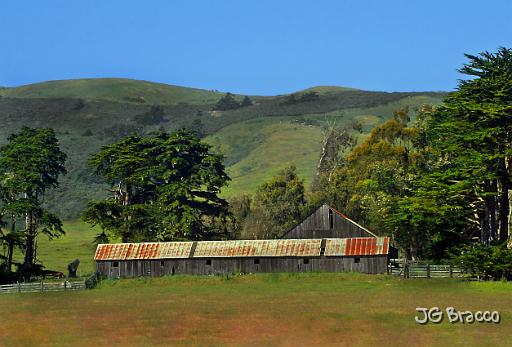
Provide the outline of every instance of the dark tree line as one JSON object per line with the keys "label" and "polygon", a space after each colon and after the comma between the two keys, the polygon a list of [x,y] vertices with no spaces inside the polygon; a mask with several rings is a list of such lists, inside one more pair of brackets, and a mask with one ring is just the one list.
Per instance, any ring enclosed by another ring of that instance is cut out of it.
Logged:
{"label": "dark tree line", "polygon": [[233,94],[228,92],[214,105],[213,110],[224,111],[228,110],[232,110],[241,108],[246,107],[253,105],[252,101],[248,96],[244,96],[244,97],[241,102],[237,101],[234,96]]}

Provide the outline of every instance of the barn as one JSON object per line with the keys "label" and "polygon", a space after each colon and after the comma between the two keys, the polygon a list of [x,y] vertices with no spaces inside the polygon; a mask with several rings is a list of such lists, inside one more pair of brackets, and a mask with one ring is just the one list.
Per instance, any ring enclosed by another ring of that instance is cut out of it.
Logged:
{"label": "barn", "polygon": [[324,204],[301,223],[278,239],[264,240],[199,241],[177,242],[161,242],[102,244],[98,245],[95,255],[97,273],[110,278],[186,274],[203,275],[272,272],[334,272],[353,271],[374,274],[387,272],[388,257],[390,246],[388,237],[378,237],[339,212]]}

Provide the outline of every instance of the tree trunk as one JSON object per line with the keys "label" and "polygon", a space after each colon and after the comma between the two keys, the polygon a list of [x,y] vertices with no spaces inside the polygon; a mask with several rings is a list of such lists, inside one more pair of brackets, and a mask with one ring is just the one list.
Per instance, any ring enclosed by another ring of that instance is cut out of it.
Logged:
{"label": "tree trunk", "polygon": [[12,270],[12,261],[14,249],[15,242],[14,237],[16,230],[16,222],[14,214],[12,215],[11,216],[11,236],[14,236],[12,237],[11,237],[8,243],[7,264],[7,268],[10,273]]}
{"label": "tree trunk", "polygon": [[488,215],[485,209],[480,215],[480,225],[481,233],[480,242],[483,243],[488,243],[489,241],[489,228]]}
{"label": "tree trunk", "polygon": [[13,255],[14,247],[14,240],[10,240],[8,243],[7,258],[7,269],[10,273],[12,270]]}
{"label": "tree trunk", "polygon": [[493,195],[489,197],[489,203],[490,227],[492,238],[494,240],[498,240],[498,234],[497,211],[497,198],[496,196],[498,188],[497,185],[497,181],[498,180],[494,179],[490,181],[490,192],[494,194]]}
{"label": "tree trunk", "polygon": [[[491,235],[489,216],[488,209],[489,211],[489,200],[487,196],[486,195],[483,199],[484,204],[484,208],[480,216],[481,236],[481,242],[484,243],[489,243]],[[489,190],[489,184],[488,180],[484,180],[484,192],[488,192]]]}
{"label": "tree trunk", "polygon": [[499,233],[499,238],[500,242],[507,242],[509,234],[509,217],[510,212],[509,189],[508,177],[505,175],[502,176],[500,184],[501,188],[499,206],[499,218],[500,222]]}
{"label": "tree trunk", "polygon": [[497,240],[498,233],[496,219],[496,199],[495,195],[490,195],[496,192],[497,188],[496,180],[484,180],[484,192],[487,194],[484,198],[484,217],[482,221],[482,229],[484,236],[482,241],[487,243],[493,240]]}
{"label": "tree trunk", "polygon": [[512,207],[509,205],[512,204],[512,190],[509,190],[509,200],[508,198],[509,204],[508,225],[508,233],[509,231],[508,240],[508,247],[511,248],[512,248]]}
{"label": "tree trunk", "polygon": [[24,280],[29,281],[31,277],[31,273],[34,262],[35,246],[35,225],[33,216],[31,212],[26,214],[26,220],[25,243],[25,251],[23,267],[24,271]]}

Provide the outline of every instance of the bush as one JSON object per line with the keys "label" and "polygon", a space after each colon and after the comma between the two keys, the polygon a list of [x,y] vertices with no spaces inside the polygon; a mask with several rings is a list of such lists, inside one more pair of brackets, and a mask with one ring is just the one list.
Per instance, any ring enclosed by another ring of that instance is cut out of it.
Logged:
{"label": "bush", "polygon": [[228,92],[215,104],[213,110],[223,111],[236,109],[241,108],[241,104],[234,98],[234,95]]}
{"label": "bush", "polygon": [[159,105],[153,105],[147,112],[135,116],[134,119],[135,122],[142,125],[154,125],[169,121],[165,117],[165,112],[163,107]]}
{"label": "bush", "polygon": [[82,99],[78,99],[75,104],[73,108],[73,110],[80,110],[84,108],[85,107],[85,103]]}
{"label": "bush", "polygon": [[460,266],[463,272],[479,277],[485,280],[512,280],[512,250],[507,248],[504,244],[497,245],[479,244],[474,245],[462,247],[460,250],[460,254],[454,258],[456,263]]}
{"label": "bush", "polygon": [[103,278],[104,277],[101,277],[99,273],[96,273],[92,275],[85,280],[85,285],[87,289],[94,289],[100,282]]}

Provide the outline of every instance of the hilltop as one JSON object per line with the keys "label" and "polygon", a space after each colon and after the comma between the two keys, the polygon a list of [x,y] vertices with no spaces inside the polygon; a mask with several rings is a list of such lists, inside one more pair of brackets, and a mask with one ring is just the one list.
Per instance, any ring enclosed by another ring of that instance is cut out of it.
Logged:
{"label": "hilltop", "polygon": [[[438,104],[446,94],[434,92],[374,92],[342,87],[318,86],[287,95],[271,96],[250,96],[254,105],[226,111],[212,111],[216,103],[225,93],[136,80],[109,78],[52,81],[11,88],[0,88],[0,119],[3,125],[0,131],[0,143],[4,143],[8,135],[16,131],[23,125],[34,127],[52,127],[56,130],[63,149],[68,155],[68,175],[64,176],[60,187],[48,195],[49,206],[65,218],[76,218],[88,200],[105,196],[107,187],[100,178],[93,175],[87,163],[88,157],[102,146],[134,132],[147,133],[161,128],[170,131],[185,127],[194,129],[219,151],[226,155],[225,163],[232,180],[223,194],[228,196],[244,192],[254,192],[257,186],[287,165],[295,164],[299,174],[309,183],[314,175],[320,153],[323,127],[328,123],[348,128],[361,139],[372,128],[392,116],[394,111],[407,105],[412,109],[424,103]],[[362,133],[357,132],[355,125],[360,125]],[[235,95],[240,101],[244,95]]]}
{"label": "hilltop", "polygon": [[223,93],[192,88],[182,87],[152,82],[119,78],[100,78],[98,79],[81,79],[49,81],[12,88],[0,88],[0,96],[12,98],[78,98],[90,100],[105,100],[121,102],[128,102],[175,105],[179,103],[202,104],[216,102]]}

